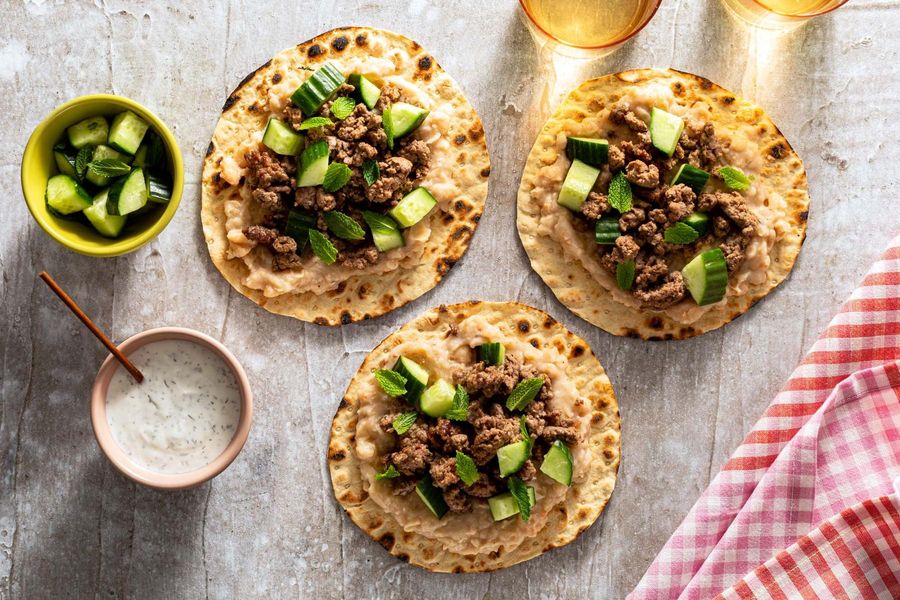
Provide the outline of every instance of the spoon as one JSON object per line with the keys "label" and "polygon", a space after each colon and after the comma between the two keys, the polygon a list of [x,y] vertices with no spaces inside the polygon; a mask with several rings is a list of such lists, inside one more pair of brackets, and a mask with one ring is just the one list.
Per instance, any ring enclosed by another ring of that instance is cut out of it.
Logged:
{"label": "spoon", "polygon": [[67,306],[107,348],[126,369],[138,383],[142,383],[144,378],[143,374],[139,370],[113,343],[95,324],[54,280],[45,270],[37,274]]}

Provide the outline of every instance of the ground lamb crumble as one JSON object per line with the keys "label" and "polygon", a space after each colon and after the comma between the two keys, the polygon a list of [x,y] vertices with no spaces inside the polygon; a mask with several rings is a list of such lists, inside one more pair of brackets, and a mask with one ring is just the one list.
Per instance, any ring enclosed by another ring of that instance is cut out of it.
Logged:
{"label": "ground lamb crumble", "polygon": [[[313,213],[317,218],[316,228],[329,238],[338,251],[337,263],[348,268],[361,270],[378,261],[380,255],[369,236],[359,242],[337,239],[328,229],[323,218],[325,212],[337,210],[345,213],[366,229],[362,216],[363,209],[383,213],[394,206],[424,179],[431,165],[431,151],[426,143],[411,136],[396,139],[394,150],[388,149],[381,114],[388,105],[400,101],[409,102],[396,87],[384,84],[379,100],[371,111],[362,103],[357,103],[351,114],[343,120],[337,120],[331,113],[332,100],[325,103],[315,115],[305,115],[295,106],[289,103],[281,116],[285,122],[296,130],[307,117],[318,116],[329,118],[335,123],[305,131],[309,143],[324,139],[329,145],[331,162],[341,162],[350,167],[352,174],[347,184],[332,194],[318,186],[297,188],[296,183],[296,157],[280,156],[263,145],[245,154],[248,173],[244,181],[250,191],[250,197],[266,211],[265,222],[244,228],[243,233],[250,240],[269,249],[273,256],[272,268],[277,271],[303,268],[296,242],[283,234],[289,210],[293,207]],[[380,176],[370,187],[362,175],[362,165],[369,160],[378,161]],[[356,89],[345,82],[338,90],[334,98],[350,96]]]}
{"label": "ground lamb crumble", "polygon": [[[538,468],[552,443],[558,439],[571,446],[580,442],[577,422],[548,407],[553,395],[550,380],[532,365],[524,364],[515,355],[508,355],[501,366],[487,366],[482,361],[454,372],[454,382],[464,387],[471,396],[467,421],[454,421],[444,418],[435,419],[422,414],[406,434],[397,437],[397,449],[385,456],[385,467],[391,463],[403,475],[391,480],[394,494],[403,495],[412,491],[421,477],[430,474],[433,484],[441,491],[450,510],[457,513],[471,511],[473,503],[507,490],[506,480],[500,476],[496,453],[502,446],[521,440],[519,414],[524,414],[528,431],[534,443],[531,456],[515,475],[527,482],[537,478]],[[537,397],[520,413],[514,413],[505,407],[506,398],[520,381],[534,377],[544,377],[545,383]],[[457,450],[471,456],[479,469],[481,476],[472,486],[466,486],[457,475],[455,454]],[[400,413],[384,415],[379,424],[385,432],[396,435],[391,423]]]}
{"label": "ground lamb crumble", "polygon": [[[594,222],[605,216],[617,216],[620,234],[614,245],[598,245],[600,264],[614,276],[619,263],[635,260],[635,279],[631,292],[645,308],[664,309],[685,298],[687,291],[679,268],[702,249],[718,246],[724,253],[729,274],[735,272],[745,260],[745,248],[757,230],[758,221],[739,193],[717,191],[698,194],[684,184],[668,185],[676,168],[684,162],[717,176],[717,170],[723,166],[721,146],[712,123],[688,120],[672,157],[666,156],[653,147],[647,125],[639,116],[622,105],[615,105],[610,112],[611,121],[628,129],[632,138],[613,142],[615,132],[611,132],[607,164],[603,166],[594,188],[580,209],[580,229],[593,231]],[[695,211],[707,213],[710,219],[709,231],[691,244],[675,245],[664,242],[665,229]],[[609,205],[607,195],[612,174],[621,170],[632,185],[633,207],[620,215]]]}

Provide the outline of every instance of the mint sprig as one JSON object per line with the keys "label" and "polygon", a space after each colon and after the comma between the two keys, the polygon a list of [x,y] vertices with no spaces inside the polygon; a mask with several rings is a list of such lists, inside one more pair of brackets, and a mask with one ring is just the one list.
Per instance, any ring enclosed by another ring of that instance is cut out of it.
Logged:
{"label": "mint sprig", "polygon": [[470,486],[480,479],[480,475],[473,459],[464,453],[457,450],[455,455],[456,465],[456,472],[460,479],[464,482],[466,486]]}
{"label": "mint sprig", "polygon": [[445,413],[444,417],[451,420],[458,421],[467,421],[469,404],[469,396],[466,390],[461,385],[457,385],[453,400],[452,407]]}
{"label": "mint sprig", "polygon": [[722,179],[727,187],[736,191],[746,191],[750,186],[752,179],[753,178],[748,176],[739,169],[731,166],[727,166],[719,169],[718,174]]}
{"label": "mint sprig", "polygon": [[401,475],[394,466],[395,465],[391,464],[382,472],[376,473],[375,477],[376,481],[395,478]]}
{"label": "mint sprig", "polygon": [[371,159],[365,161],[362,166],[362,174],[365,181],[368,186],[373,185],[377,181],[380,176],[380,169],[377,161]]}
{"label": "mint sprig", "polygon": [[511,494],[515,500],[518,506],[521,519],[527,522],[530,517],[532,506],[531,500],[527,487],[522,480],[514,476],[508,477],[508,487]]}
{"label": "mint sprig", "polygon": [[324,214],[324,218],[329,230],[336,236],[341,239],[354,241],[365,239],[365,230],[351,217],[339,211],[331,211]]}
{"label": "mint sprig", "polygon": [[316,116],[304,120],[300,125],[298,129],[301,131],[312,129],[317,127],[326,126],[330,126],[334,124],[331,120],[325,117]]}
{"label": "mint sprig", "polygon": [[309,229],[309,241],[315,255],[324,263],[328,265],[332,264],[336,261],[337,255],[337,250],[330,240],[326,236],[316,229]]}
{"label": "mint sprig", "polygon": [[322,186],[325,191],[331,193],[341,189],[350,179],[352,175],[352,170],[345,163],[336,162],[329,165],[325,174]]}
{"label": "mint sprig", "polygon": [[387,369],[379,369],[375,371],[375,377],[378,384],[381,389],[390,396],[397,397],[405,395],[407,391],[405,386],[407,379],[402,375],[395,371]]}
{"label": "mint sprig", "polygon": [[678,222],[664,230],[664,239],[667,243],[683,245],[684,244],[689,244],[697,240],[699,236],[698,232],[692,227],[686,223]]}
{"label": "mint sprig", "polygon": [[512,391],[506,402],[507,409],[512,410],[521,410],[536,397],[544,383],[543,377],[535,377],[526,379],[518,383]]}
{"label": "mint sprig", "polygon": [[607,200],[609,205],[621,213],[631,210],[633,201],[631,185],[620,170],[612,179],[609,186]]}
{"label": "mint sprig", "polygon": [[620,289],[629,290],[632,288],[635,277],[635,261],[632,259],[617,264],[616,271],[616,280]]}
{"label": "mint sprig", "polygon": [[88,170],[96,175],[110,177],[116,177],[130,173],[131,167],[122,161],[110,158],[106,158],[90,162],[87,167]]}
{"label": "mint sprig", "polygon": [[393,420],[392,425],[397,434],[402,435],[406,434],[415,423],[419,414],[414,411],[411,412],[403,413],[399,415]]}
{"label": "mint sprig", "polygon": [[356,103],[353,99],[345,96],[346,97],[340,97],[334,100],[331,107],[331,114],[336,118],[340,120],[346,119],[353,111],[355,109]]}
{"label": "mint sprig", "polygon": [[89,163],[95,147],[91,145],[86,145],[79,150],[76,156],[75,163],[75,169],[77,177],[81,179],[84,177]]}

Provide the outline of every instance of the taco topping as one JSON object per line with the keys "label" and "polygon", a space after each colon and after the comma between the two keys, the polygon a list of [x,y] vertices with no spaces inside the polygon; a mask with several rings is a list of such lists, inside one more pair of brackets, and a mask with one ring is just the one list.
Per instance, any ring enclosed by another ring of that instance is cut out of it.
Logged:
{"label": "taco topping", "polygon": [[437,203],[427,189],[417,186],[429,172],[432,152],[426,143],[410,135],[424,122],[429,113],[389,83],[379,87],[359,73],[348,78],[328,62],[297,88],[281,114],[269,119],[259,147],[248,151],[244,157],[247,169],[244,185],[263,216],[260,223],[242,228],[245,238],[271,250],[273,271],[303,269],[302,254],[309,240],[310,252],[326,264],[337,263],[347,268],[362,270],[379,261],[380,255],[405,245],[402,231],[423,220]]}
{"label": "taco topping", "polygon": [[439,378],[426,387],[431,376],[419,364],[407,357],[400,357],[392,370],[377,370],[375,376],[380,388],[391,397],[404,390],[403,400],[419,410],[387,413],[378,422],[383,431],[396,436],[396,443],[383,457],[384,468],[377,478],[392,487],[395,495],[406,495],[414,490],[436,518],[442,518],[446,512],[469,513],[477,503],[488,503],[494,520],[501,520],[517,514],[526,521],[535,502],[534,489],[526,484],[535,480],[539,470],[552,480],[567,486],[572,482],[573,460],[567,445],[576,445],[581,439],[577,422],[549,406],[553,396],[551,381],[547,375],[514,354],[508,356],[502,343],[488,342],[470,352],[476,362],[453,372],[453,383]]}
{"label": "taco topping", "polygon": [[593,230],[601,266],[616,279],[619,288],[630,292],[643,308],[663,310],[690,296],[701,306],[721,301],[726,294],[728,275],[736,272],[745,261],[745,248],[757,232],[759,221],[739,192],[749,189],[752,180],[738,169],[724,164],[722,148],[712,123],[693,118],[686,120],[653,106],[649,114],[649,125],[624,102],[611,108],[608,119],[621,130],[608,132],[613,141],[570,136],[566,153],[573,160],[556,201],[579,216],[581,230]]}

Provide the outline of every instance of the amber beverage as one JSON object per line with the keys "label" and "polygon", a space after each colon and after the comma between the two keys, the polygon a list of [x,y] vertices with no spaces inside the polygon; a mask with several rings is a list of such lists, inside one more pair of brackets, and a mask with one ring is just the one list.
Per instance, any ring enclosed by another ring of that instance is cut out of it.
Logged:
{"label": "amber beverage", "polygon": [[538,33],[571,49],[586,52],[611,50],[639,32],[650,20],[658,8],[661,0],[520,0],[523,10]]}
{"label": "amber beverage", "polygon": [[845,4],[848,0],[722,0],[726,5],[740,17],[754,25],[765,27],[788,27],[801,23],[810,18],[827,13]]}

